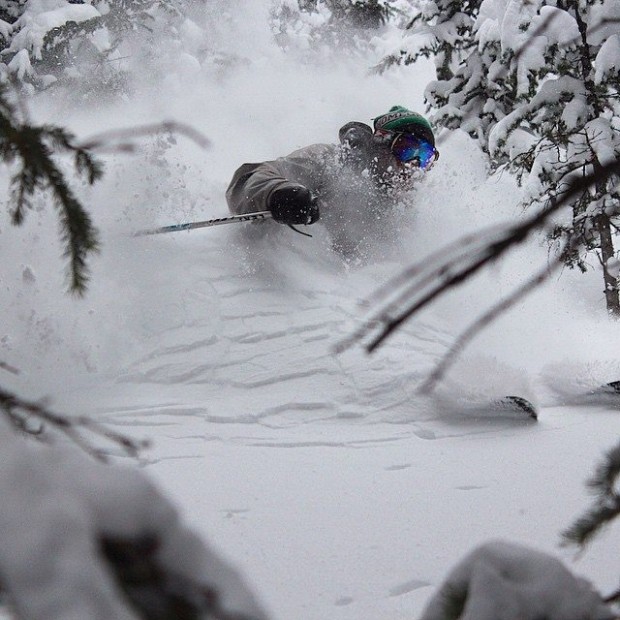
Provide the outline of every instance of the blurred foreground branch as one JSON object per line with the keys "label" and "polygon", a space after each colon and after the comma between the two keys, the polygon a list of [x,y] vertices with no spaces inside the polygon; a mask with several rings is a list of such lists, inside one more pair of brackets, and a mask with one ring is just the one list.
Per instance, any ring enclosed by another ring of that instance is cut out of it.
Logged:
{"label": "blurred foreground branch", "polygon": [[[440,297],[468,280],[482,269],[505,255],[509,250],[525,241],[534,231],[545,227],[553,214],[562,208],[569,205],[574,197],[608,180],[611,176],[620,174],[620,160],[598,167],[592,172],[568,183],[564,192],[558,197],[550,198],[546,206],[537,213],[520,223],[512,226],[496,226],[468,236],[442,248],[406,269],[384,285],[371,298],[370,303],[380,306],[359,328],[336,346],[336,352],[340,353],[356,344],[362,344],[368,353],[372,353],[406,322]],[[553,270],[559,267],[560,263],[558,259],[551,265],[543,269],[477,320],[458,337],[455,344],[433,374],[426,387],[431,387],[441,376],[449,364],[448,358],[454,358],[473,337],[494,319],[548,279]],[[568,238],[569,247],[577,242],[573,239]]]}
{"label": "blurred foreground branch", "polygon": [[562,267],[562,262],[556,258],[551,265],[546,266],[507,296],[498,302],[474,321],[471,325],[462,332],[437,364],[432,372],[420,387],[421,392],[431,392],[437,383],[443,378],[450,367],[456,360],[460,352],[487,326],[503,313],[509,309],[523,297],[548,280],[553,273]]}
{"label": "blurred foreground branch", "polygon": [[50,192],[58,212],[64,254],[68,259],[69,291],[82,296],[86,291],[88,280],[88,258],[99,250],[99,236],[91,217],[71,185],[67,174],[57,159],[60,154],[67,154],[73,157],[73,171],[92,185],[103,177],[103,165],[94,155],[95,151],[134,152],[137,148],[132,140],[163,133],[184,135],[202,148],[209,148],[210,142],[204,135],[186,124],[170,121],[101,133],[81,143],[66,129],[52,125],[35,125],[26,120],[26,113],[16,93],[12,93],[7,85],[0,85],[0,161],[16,165],[17,169],[11,178],[10,216],[13,224],[19,226],[25,221],[26,213],[33,208],[34,199],[38,192]]}
{"label": "blurred foreground branch", "polygon": [[11,178],[11,220],[14,225],[22,225],[28,210],[32,209],[34,197],[38,191],[50,191],[58,211],[65,256],[69,258],[69,289],[81,296],[85,291],[88,278],[87,257],[99,248],[98,234],[92,223],[91,218],[69,184],[65,174],[56,160],[56,155],[64,153],[73,156],[73,166],[77,174],[84,177],[90,186],[103,176],[103,165],[91,155],[88,149],[77,145],[74,135],[62,128],[50,125],[34,125],[27,121],[18,101],[14,102],[7,84],[0,84],[0,160],[9,164],[17,164],[17,169]]}
{"label": "blurred foreground branch", "polygon": [[[592,477],[586,484],[594,496],[593,505],[562,534],[564,544],[572,544],[584,547],[607,525],[620,515],[620,494],[617,483],[620,478],[620,442],[605,455],[605,459],[597,467]],[[620,595],[616,593],[614,597]]]}
{"label": "blurred foreground branch", "polygon": [[187,124],[174,121],[164,121],[125,129],[112,130],[96,134],[82,143],[81,147],[88,150],[122,152],[133,152],[137,149],[133,139],[165,133],[182,135],[191,140],[204,150],[211,146],[211,141],[199,131]]}
{"label": "blurred foreground branch", "polygon": [[64,416],[54,412],[40,404],[24,400],[7,391],[0,387],[0,409],[7,417],[14,427],[23,432],[48,442],[52,441],[54,432],[64,435],[88,454],[100,461],[107,462],[108,458],[106,449],[95,446],[84,434],[90,435],[96,439],[102,439],[119,447],[127,455],[131,457],[137,457],[142,449],[148,446],[147,442],[134,440],[126,436],[111,430],[86,416]]}

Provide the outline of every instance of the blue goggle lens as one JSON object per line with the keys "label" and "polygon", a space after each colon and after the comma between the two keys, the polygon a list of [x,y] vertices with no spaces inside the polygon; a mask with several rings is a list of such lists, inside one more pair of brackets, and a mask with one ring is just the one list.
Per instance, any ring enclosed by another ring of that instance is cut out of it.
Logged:
{"label": "blue goggle lens", "polygon": [[400,161],[406,163],[411,162],[417,159],[420,167],[425,169],[435,161],[436,157],[436,150],[430,143],[411,134],[402,133],[397,135],[392,143],[391,148],[393,155]]}

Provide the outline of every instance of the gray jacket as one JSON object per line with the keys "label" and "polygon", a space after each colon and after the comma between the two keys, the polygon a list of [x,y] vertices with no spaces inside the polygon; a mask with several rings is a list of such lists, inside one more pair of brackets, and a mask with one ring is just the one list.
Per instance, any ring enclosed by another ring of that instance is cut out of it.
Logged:
{"label": "gray jacket", "polygon": [[351,122],[340,129],[340,145],[316,144],[295,151],[289,155],[272,161],[243,164],[235,173],[226,193],[230,212],[240,214],[269,210],[269,197],[275,189],[286,183],[298,183],[308,188],[317,199],[320,212],[320,220],[327,230],[336,248],[345,253],[350,253],[364,240],[378,239],[372,228],[386,229],[384,216],[398,201],[399,166],[389,150],[374,143],[371,128],[361,123]]}
{"label": "gray jacket", "polygon": [[226,196],[230,211],[235,214],[242,214],[268,210],[268,200],[272,191],[284,183],[291,182],[305,185],[315,196],[324,196],[326,189],[332,185],[339,165],[338,161],[340,148],[334,145],[316,144],[295,151],[289,155],[275,160],[261,163],[245,163],[236,171],[226,192]]}

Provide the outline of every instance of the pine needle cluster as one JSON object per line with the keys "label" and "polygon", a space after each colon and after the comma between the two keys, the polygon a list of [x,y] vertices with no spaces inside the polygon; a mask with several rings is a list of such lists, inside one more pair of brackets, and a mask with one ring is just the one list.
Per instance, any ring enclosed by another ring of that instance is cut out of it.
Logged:
{"label": "pine needle cluster", "polygon": [[588,482],[588,487],[594,495],[594,501],[591,507],[562,534],[565,544],[575,544],[583,547],[589,543],[603,528],[620,515],[620,489],[618,485],[620,481],[620,443],[606,454],[605,459],[597,467],[592,477]]}
{"label": "pine needle cluster", "polygon": [[89,215],[71,187],[57,160],[59,154],[69,154],[73,159],[73,166],[77,174],[91,185],[103,175],[103,165],[86,149],[79,146],[74,136],[64,128],[51,125],[33,125],[21,119],[17,106],[11,99],[10,87],[6,85],[0,85],[0,160],[17,168],[11,177],[10,212],[12,223],[18,226],[22,224],[36,194],[41,191],[49,192],[58,213],[61,238],[68,263],[68,289],[79,296],[84,294],[88,280],[88,256],[99,249],[98,235]]}

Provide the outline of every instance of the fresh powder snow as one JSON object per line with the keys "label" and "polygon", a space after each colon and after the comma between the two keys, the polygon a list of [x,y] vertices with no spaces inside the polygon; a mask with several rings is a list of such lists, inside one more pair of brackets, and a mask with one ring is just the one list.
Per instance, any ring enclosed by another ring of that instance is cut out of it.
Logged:
{"label": "fresh powder snow", "polygon": [[[375,309],[374,292],[406,267],[457,242],[463,235],[522,218],[521,191],[508,174],[489,176],[485,158],[463,131],[438,133],[439,162],[386,216],[380,233],[367,234],[362,255],[350,260],[335,252],[321,221],[308,229],[310,239],[270,221],[135,238],[140,229],[227,216],[224,191],[238,165],[277,157],[314,142],[337,142],[338,129],[351,119],[368,123],[397,103],[424,112],[423,90],[434,75],[430,63],[394,68],[381,75],[368,70],[401,43],[401,31],[372,43],[367,57],[335,55],[293,42],[285,51],[276,44],[268,23],[269,3],[233,0],[185,21],[177,45],[154,47],[148,56],[138,44],[116,60],[131,74],[133,90],[124,100],[79,100],[61,91],[42,92],[25,102],[35,122],[66,125],[83,140],[106,131],[171,120],[191,126],[212,141],[207,150],[186,136],[167,132],[133,139],[134,152],[104,152],[105,178],[93,187],[77,188],[101,233],[102,252],[90,260],[92,281],[83,300],[68,296],[55,214],[42,194],[20,228],[11,227],[6,209],[0,216],[3,324],[0,328],[0,361],[20,370],[18,375],[0,369],[0,384],[27,399],[43,399],[57,412],[84,415],[151,444],[137,463],[117,457],[123,467],[81,463],[79,456],[56,447],[47,468],[38,449],[3,439],[3,492],[14,504],[11,514],[31,514],[20,523],[11,520],[14,535],[1,562],[17,562],[24,549],[11,543],[30,536],[40,520],[46,549],[60,534],[35,514],[38,499],[50,509],[42,514],[74,524],[87,545],[91,531],[136,532],[144,518],[178,537],[176,569],[203,575],[205,561],[220,566],[220,588],[232,608],[256,617],[355,620],[435,618],[431,609],[443,583],[476,581],[475,605],[520,606],[521,618],[573,620],[578,609],[594,620],[608,617],[593,589],[605,595],[617,588],[619,530],[613,525],[582,554],[560,545],[560,533],[589,505],[585,480],[619,435],[618,403],[612,395],[592,396],[597,387],[620,378],[618,325],[607,318],[597,265],[586,274],[566,271],[492,323],[466,350],[433,393],[423,395],[418,388],[464,328],[549,260],[543,236],[531,240],[408,323],[371,356],[358,345],[336,354],[336,349]],[[81,573],[100,581],[77,539],[67,552],[67,597]],[[526,397],[538,408],[538,421],[493,405],[506,396]],[[72,617],[95,607],[101,617],[132,617],[111,598],[92,608],[84,597]],[[56,553],[37,554],[29,544],[26,572],[36,563],[51,575],[56,572]],[[574,597],[558,611],[546,590]],[[502,573],[504,560],[523,577],[518,586]],[[51,588],[48,600],[34,600],[43,615],[48,614],[56,592]],[[189,539],[201,552],[185,559]],[[58,19],[58,2],[49,4],[50,18]],[[2,192],[8,192],[8,174],[2,174]],[[523,602],[523,591],[541,599]]]}

